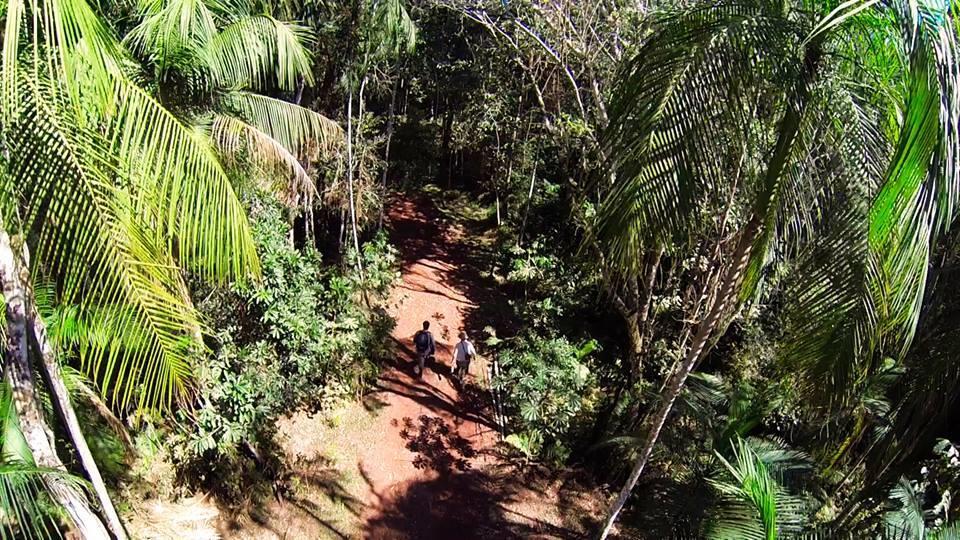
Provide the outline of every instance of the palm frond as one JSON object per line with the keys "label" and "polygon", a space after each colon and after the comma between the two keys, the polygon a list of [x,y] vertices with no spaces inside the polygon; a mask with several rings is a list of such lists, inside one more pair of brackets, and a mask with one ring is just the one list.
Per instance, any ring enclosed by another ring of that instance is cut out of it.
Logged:
{"label": "palm frond", "polygon": [[[798,532],[803,522],[804,506],[800,500],[788,494],[771,476],[767,463],[755,452],[750,443],[742,439],[737,439],[732,446],[733,460],[729,461],[721,455],[717,455],[725,470],[725,476],[709,481],[721,496],[708,527],[708,537],[713,539],[776,540],[781,532]],[[790,460],[781,452],[774,452],[769,447],[764,449],[765,455],[778,459],[783,458],[783,463]]]}
{"label": "palm frond", "polygon": [[930,540],[960,540],[960,524],[952,524],[941,528],[934,532],[930,536]]}
{"label": "palm frond", "polygon": [[46,495],[45,480],[55,479],[64,486],[82,492],[86,486],[83,480],[60,470],[37,467],[19,426],[19,417],[13,401],[10,386],[6,381],[0,381],[0,446],[2,450],[0,457],[0,538],[61,538],[60,530],[51,511],[51,502]]}
{"label": "palm frond", "polygon": [[766,64],[757,54],[788,49],[790,37],[777,13],[766,10],[763,5],[753,6],[722,3],[669,16],[657,24],[658,31],[646,40],[618,78],[621,82],[608,109],[611,121],[603,137],[602,145],[618,177],[598,212],[596,236],[613,267],[634,271],[642,248],[653,243],[666,243],[695,225],[695,210],[719,186],[729,186],[722,164],[730,148],[741,148],[745,104],[739,101],[747,92],[732,90],[733,81],[749,84],[755,70]]}
{"label": "palm frond", "polygon": [[223,95],[219,100],[221,108],[232,113],[244,121],[267,135],[302,160],[309,161],[317,158],[316,151],[327,152],[338,151],[344,142],[344,131],[337,123],[314,111],[283,100],[248,92],[233,91]]}
{"label": "palm frond", "polygon": [[[317,192],[314,182],[295,155],[273,138],[251,125],[235,117],[224,115],[215,115],[211,127],[211,136],[222,152],[235,158],[245,152],[250,161],[267,171],[268,185],[262,186],[279,195],[282,203],[291,208],[311,206]],[[281,174],[285,174],[290,180],[279,185],[271,180],[279,176],[274,172],[278,168],[283,168]]]}
{"label": "palm frond", "polygon": [[14,462],[0,462],[0,511],[3,515],[0,525],[0,538],[35,538],[42,539],[62,537],[54,517],[50,513],[50,503],[46,495],[45,481],[54,479],[63,486],[82,492],[86,485],[82,479],[62,471]]}
{"label": "palm frond", "polygon": [[782,363],[800,371],[806,395],[812,399],[841,400],[857,392],[864,373],[869,371],[862,364],[873,358],[873,339],[876,317],[867,286],[871,269],[871,259],[866,239],[867,218],[862,211],[855,208],[841,213],[819,238],[800,254],[792,270],[793,279],[786,289],[786,333],[781,352]]}
{"label": "palm frond", "polygon": [[49,103],[39,101],[26,107],[11,144],[10,180],[20,186],[25,205],[24,226],[33,240],[35,258],[57,279],[61,301],[86,306],[125,306],[120,312],[131,315],[115,319],[119,326],[112,335],[147,334],[147,345],[141,349],[89,348],[90,356],[80,355],[84,369],[105,388],[112,388],[112,401],[124,406],[138,390],[140,405],[153,406],[169,403],[175,391],[182,390],[190,371],[186,363],[187,346],[200,326],[187,297],[180,274],[166,247],[165,239],[156,237],[152,219],[145,223],[129,198],[113,186],[112,176],[122,173],[102,160],[110,152],[97,134],[63,127]]}
{"label": "palm frond", "polygon": [[369,23],[365,25],[362,45],[369,59],[399,57],[403,52],[412,53],[415,47],[417,36],[417,29],[405,5],[403,0],[375,0],[372,4],[372,8]]}
{"label": "palm frond", "polygon": [[267,15],[258,15],[243,18],[229,25],[220,32],[203,48],[202,55],[218,87],[225,88],[246,88],[269,89],[274,87],[288,91],[295,90],[298,78],[311,85],[313,81],[310,50],[314,39],[308,28],[291,23],[277,20]]}
{"label": "palm frond", "polygon": [[897,145],[882,188],[870,210],[870,245],[878,257],[877,303],[884,315],[883,326],[885,351],[899,358],[905,354],[915,334],[925,289],[928,265],[933,244],[941,233],[953,223],[960,198],[960,70],[957,60],[956,30],[946,6],[940,6],[941,12],[928,11],[938,7],[910,3],[894,3],[898,18],[904,26],[904,41],[909,44],[908,96]]}
{"label": "palm frond", "polygon": [[[92,354],[82,357],[83,369],[108,393],[113,404],[125,405],[136,397],[138,405],[152,407],[167,404],[186,383],[189,372],[187,356],[202,331],[188,299],[180,270],[180,264],[213,281],[244,279],[259,268],[246,215],[207,138],[187,128],[156,101],[126,78],[122,65],[126,60],[116,41],[83,0],[48,0],[12,8],[19,15],[18,38],[4,40],[4,125],[12,152],[4,184],[25,206],[21,210],[34,257],[59,285],[58,295],[64,303],[134,312],[131,318],[118,320],[126,334],[148,333],[148,345],[139,349],[91,348]],[[32,38],[48,44],[45,48],[28,46]]]}
{"label": "palm frond", "polygon": [[204,0],[149,0],[140,3],[140,23],[123,39],[136,54],[148,58],[157,65],[161,73],[171,66],[183,70],[196,67],[198,53],[216,34],[217,29],[214,14]]}
{"label": "palm frond", "polygon": [[894,506],[894,510],[886,513],[884,517],[887,536],[891,538],[911,538],[922,539],[926,537],[926,523],[927,517],[920,494],[906,479],[901,479],[891,491],[889,497],[890,503]]}
{"label": "palm frond", "polygon": [[[831,233],[827,231],[796,267],[794,274],[802,277],[789,295],[792,313],[786,361],[803,367],[817,396],[826,394],[838,404],[864,390],[864,383],[881,367],[884,356],[902,360],[914,338],[924,295],[931,251],[939,231],[952,222],[960,178],[954,158],[947,164],[944,156],[958,156],[957,91],[960,81],[955,60],[948,64],[955,51],[954,37],[945,35],[952,22],[943,22],[933,29],[914,25],[915,17],[907,5],[894,5],[897,20],[905,20],[908,28],[903,39],[910,47],[906,77],[907,96],[899,132],[879,189],[865,217],[860,215],[856,195],[844,197],[854,205]],[[863,167],[852,165],[850,170],[875,170],[876,159],[867,157]],[[861,146],[867,153],[872,145],[866,137]]]}
{"label": "palm frond", "polygon": [[134,208],[153,208],[162,210],[151,225],[157,227],[180,263],[213,281],[241,280],[259,272],[259,265],[244,210],[225,172],[206,138],[189,129],[141,89],[123,80],[116,80],[114,107],[104,119],[102,128],[112,142],[109,151],[128,167],[124,172],[137,181],[132,191]]}

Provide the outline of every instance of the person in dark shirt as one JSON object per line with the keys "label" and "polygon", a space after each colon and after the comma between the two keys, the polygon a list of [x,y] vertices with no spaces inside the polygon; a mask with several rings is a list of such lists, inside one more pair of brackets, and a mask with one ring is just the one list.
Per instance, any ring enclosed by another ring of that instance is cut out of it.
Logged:
{"label": "person in dark shirt", "polygon": [[433,337],[429,330],[430,322],[424,320],[422,330],[418,331],[413,338],[417,358],[418,366],[417,377],[422,378],[427,359],[435,356],[435,342]]}

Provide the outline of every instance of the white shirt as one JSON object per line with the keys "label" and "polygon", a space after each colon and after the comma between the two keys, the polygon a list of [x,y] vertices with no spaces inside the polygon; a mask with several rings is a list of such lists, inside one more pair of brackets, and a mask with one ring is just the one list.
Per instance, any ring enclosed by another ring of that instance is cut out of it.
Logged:
{"label": "white shirt", "polygon": [[476,351],[472,343],[468,340],[462,340],[456,346],[454,352],[454,359],[455,363],[466,363],[466,359],[465,355],[476,356]]}

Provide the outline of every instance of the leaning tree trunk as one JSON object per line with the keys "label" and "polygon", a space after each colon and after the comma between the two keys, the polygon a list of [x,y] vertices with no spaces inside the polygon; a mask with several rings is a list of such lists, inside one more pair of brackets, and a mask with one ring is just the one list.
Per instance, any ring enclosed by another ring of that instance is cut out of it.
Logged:
{"label": "leaning tree trunk", "polygon": [[[4,376],[10,386],[22,433],[37,466],[65,470],[64,465],[56,453],[53,437],[43,415],[28,354],[27,327],[28,320],[27,293],[22,284],[30,278],[24,275],[13,249],[9,235],[0,229],[0,279],[6,306],[7,332],[3,362]],[[105,526],[90,507],[84,494],[54,475],[44,475],[43,483],[55,501],[62,506],[83,538],[97,540],[110,538]]]}
{"label": "leaning tree trunk", "polygon": [[57,361],[55,352],[50,342],[45,324],[38,312],[33,299],[30,281],[23,283],[29,308],[28,323],[31,342],[42,357],[41,368],[52,398],[51,400],[57,415],[66,429],[77,451],[80,462],[90,480],[93,490],[97,497],[111,533],[118,540],[126,539],[126,532],[113,504],[96,462],[90,450],[69,397],[69,393],[60,373],[60,367]]}
{"label": "leaning tree trunk", "polygon": [[662,429],[691,372],[694,368],[722,322],[722,318],[729,307],[738,302],[739,288],[750,260],[750,256],[763,229],[765,220],[775,201],[781,178],[800,126],[801,119],[808,101],[810,89],[819,67],[822,54],[820,37],[807,44],[804,51],[803,68],[779,126],[776,144],[770,158],[759,196],[756,201],[751,219],[742,231],[731,262],[725,274],[706,318],[701,324],[679,369],[670,379],[663,393],[663,400],[653,419],[642,450],[626,483],[612,506],[599,538],[605,540],[651,456]]}
{"label": "leaning tree trunk", "polygon": [[702,356],[716,329],[720,326],[723,316],[734,302],[737,295],[737,290],[749,262],[753,246],[761,230],[761,220],[756,215],[747,225],[741,235],[736,249],[734,253],[732,266],[728,269],[707,316],[700,326],[680,367],[671,377],[662,397],[662,402],[651,422],[642,450],[626,483],[611,507],[608,517],[600,536],[601,540],[606,538],[648,462],[662,430],[683,388],[688,377]]}

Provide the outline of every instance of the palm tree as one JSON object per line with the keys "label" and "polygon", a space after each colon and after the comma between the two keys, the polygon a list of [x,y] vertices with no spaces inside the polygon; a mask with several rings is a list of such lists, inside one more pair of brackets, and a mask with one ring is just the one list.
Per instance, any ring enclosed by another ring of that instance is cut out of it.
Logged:
{"label": "palm tree", "polygon": [[[957,155],[956,75],[953,20],[943,6],[849,1],[821,14],[819,5],[798,5],[762,1],[743,4],[716,2],[655,18],[652,32],[623,71],[604,140],[620,179],[613,187],[600,212],[596,235],[612,265],[635,272],[640,253],[671,244],[676,237],[698,233],[699,214],[711,199],[741,201],[722,217],[742,215],[730,242],[716,241],[713,271],[701,285],[705,308],[681,360],[666,382],[658,408],[651,414],[647,435],[626,484],[614,502],[600,536],[605,538],[650,458],[660,434],[687,379],[742,304],[753,295],[767,260],[811,236],[810,228],[825,221],[820,212],[834,201],[863,201],[857,190],[878,194],[867,213],[863,204],[851,210],[849,222],[861,225],[864,241],[893,288],[876,287],[872,290],[896,291],[896,297],[887,298],[889,341],[908,342],[923,288],[922,275],[931,239],[953,219],[959,175],[949,157]],[[884,152],[883,130],[876,127],[895,108],[871,87],[863,88],[863,81],[874,81],[870,56],[889,57],[891,43],[903,48],[903,69],[899,74],[907,113],[892,131],[893,152]],[[731,159],[728,148],[745,148],[751,151]],[[741,163],[731,183],[729,163]]]}
{"label": "palm tree", "polygon": [[802,499],[790,493],[784,485],[784,478],[789,474],[810,469],[805,456],[774,442],[759,440],[748,441],[738,438],[732,442],[730,460],[719,454],[715,455],[722,465],[721,473],[709,481],[719,496],[718,501],[712,509],[708,523],[706,536],[712,540],[774,540],[785,535],[797,535],[802,532],[807,520],[807,508]]}
{"label": "palm tree", "polygon": [[[296,74],[310,74],[299,33],[267,16],[237,16],[220,32],[214,32],[203,8],[150,4],[138,30],[145,51],[159,52],[160,74],[170,75],[169,66],[195,66],[196,89],[229,88],[198,101],[169,99],[160,80],[160,102],[132,79],[133,59],[88,3],[81,0],[12,1],[8,3],[0,82],[3,152],[0,161],[0,273],[7,308],[4,371],[31,459],[44,471],[63,471],[41,407],[28,351],[35,350],[57,414],[69,432],[105,515],[107,528],[93,512],[78,485],[59,472],[38,476],[86,539],[126,536],[81,433],[60,374],[55,352],[33,298],[31,276],[52,281],[59,302],[91,310],[115,310],[126,315],[115,320],[117,333],[141,336],[138,348],[92,348],[82,358],[82,366],[116,406],[165,407],[189,388],[191,351],[198,349],[201,326],[191,305],[181,268],[215,282],[249,279],[260,271],[245,214],[212,141],[228,155],[242,146],[255,162],[282,164],[300,184],[290,192],[309,193],[300,163],[290,156],[316,143],[329,142],[337,128],[319,116],[276,99],[244,91],[276,76],[275,85],[288,88]],[[186,23],[171,12],[199,14]],[[27,515],[16,514],[24,527]]]}
{"label": "palm tree", "polygon": [[[311,48],[314,44],[312,32],[304,26],[274,18],[270,13],[275,8],[268,3],[250,1],[226,4],[193,0],[162,0],[142,3],[136,17],[139,22],[124,38],[124,42],[151,70],[161,101],[182,120],[208,135],[228,163],[243,157],[248,163],[267,169],[262,176],[290,208],[310,208],[316,193],[315,184],[304,165],[317,158],[318,152],[336,152],[343,143],[343,132],[336,123],[310,109],[257,92],[296,92],[300,83],[313,84]],[[284,186],[271,185],[277,176],[289,178]]]}

